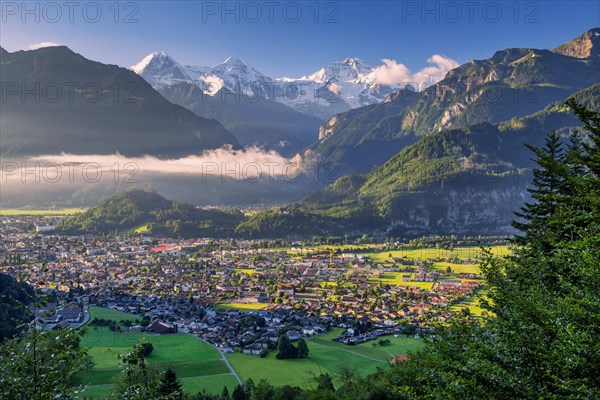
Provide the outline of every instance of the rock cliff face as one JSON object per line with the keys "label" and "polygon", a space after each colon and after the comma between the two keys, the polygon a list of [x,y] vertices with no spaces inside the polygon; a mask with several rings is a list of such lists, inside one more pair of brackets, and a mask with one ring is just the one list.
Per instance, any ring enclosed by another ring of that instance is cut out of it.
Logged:
{"label": "rock cliff face", "polygon": [[569,42],[559,46],[553,50],[554,52],[571,57],[584,58],[600,57],[600,28],[596,28],[588,31]]}
{"label": "rock cliff face", "polygon": [[407,195],[402,198],[402,205],[397,211],[397,215],[385,228],[385,232],[393,236],[400,235],[418,236],[435,232],[445,234],[472,234],[476,232],[483,234],[507,234],[512,232],[511,223],[514,218],[514,211],[520,207],[527,198],[526,185],[487,190],[468,188],[463,190],[456,188],[443,192],[423,194]]}

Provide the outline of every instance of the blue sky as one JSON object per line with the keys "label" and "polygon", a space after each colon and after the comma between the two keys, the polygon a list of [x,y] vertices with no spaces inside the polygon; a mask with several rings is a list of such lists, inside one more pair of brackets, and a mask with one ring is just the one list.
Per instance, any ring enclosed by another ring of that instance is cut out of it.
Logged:
{"label": "blue sky", "polygon": [[52,42],[66,45],[90,59],[128,67],[153,51],[165,51],[183,64],[214,65],[234,54],[268,76],[300,76],[313,72],[323,65],[348,57],[358,57],[373,65],[380,65],[383,58],[392,59],[414,70],[423,68],[432,54],[440,54],[462,63],[470,60],[490,57],[494,51],[510,47],[552,48],[600,24],[600,1],[549,1],[545,2],[513,1],[444,2],[400,1],[328,1],[318,2],[252,1],[248,2],[196,1],[124,1],[116,4],[112,1],[83,2],[71,9],[62,1],[51,3],[30,1],[24,9],[22,1],[2,1],[2,18],[0,28],[0,44],[10,51],[20,50],[41,42]]}

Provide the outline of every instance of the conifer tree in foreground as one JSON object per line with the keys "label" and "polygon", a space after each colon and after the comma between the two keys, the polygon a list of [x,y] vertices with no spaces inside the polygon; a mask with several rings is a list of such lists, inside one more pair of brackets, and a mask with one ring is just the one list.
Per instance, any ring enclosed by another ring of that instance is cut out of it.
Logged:
{"label": "conifer tree in foreground", "polygon": [[183,393],[182,386],[178,379],[174,370],[168,367],[161,375],[160,382],[158,389],[158,393],[163,396],[166,396],[166,398],[175,400],[179,400],[183,398]]}

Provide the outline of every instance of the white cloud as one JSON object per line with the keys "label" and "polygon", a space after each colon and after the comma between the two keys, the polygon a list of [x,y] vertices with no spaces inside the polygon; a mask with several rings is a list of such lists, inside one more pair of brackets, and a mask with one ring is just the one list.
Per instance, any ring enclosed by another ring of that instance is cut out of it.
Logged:
{"label": "white cloud", "polygon": [[30,50],[34,50],[46,47],[52,47],[61,46],[61,44],[53,42],[38,42],[40,43],[31,44],[28,46]]}
{"label": "white cloud", "polygon": [[[39,162],[41,166],[46,162],[55,163],[62,166],[75,163],[83,166],[93,163],[101,169],[110,173],[116,165],[123,169],[127,163],[133,163],[134,169],[141,174],[171,174],[178,175],[183,174],[201,176],[210,175],[235,177],[239,179],[258,178],[262,177],[293,176],[299,172],[299,165],[291,160],[283,157],[274,151],[268,151],[255,147],[251,147],[243,150],[232,150],[224,148],[205,152],[200,155],[192,155],[177,159],[159,159],[153,156],[133,157],[126,157],[120,154],[104,155],[76,155],[72,154],[46,155],[31,158],[29,162]],[[68,169],[65,168],[65,176]]]}
{"label": "white cloud", "polygon": [[447,72],[459,66],[458,62],[454,60],[444,56],[436,54],[427,59],[428,63],[433,64],[415,72],[411,72],[410,69],[403,64],[390,59],[383,59],[383,65],[374,69],[375,79],[376,82],[382,84],[403,86],[410,83],[415,87],[422,89],[435,83],[444,78]]}

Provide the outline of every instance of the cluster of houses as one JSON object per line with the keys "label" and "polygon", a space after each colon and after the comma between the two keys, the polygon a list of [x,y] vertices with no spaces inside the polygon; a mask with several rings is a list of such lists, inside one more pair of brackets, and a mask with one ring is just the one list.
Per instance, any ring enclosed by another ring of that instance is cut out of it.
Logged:
{"label": "cluster of houses", "polygon": [[[359,333],[353,328],[349,328],[341,335],[337,338],[335,340],[341,343],[350,345],[354,345],[377,339],[382,336],[392,335],[407,334],[402,328],[396,327],[386,327],[384,328],[376,328],[363,333]],[[421,334],[430,332],[429,328],[427,332],[421,331],[420,335]]]}
{"label": "cluster of houses", "polygon": [[58,298],[57,301],[50,301],[42,305],[31,305],[30,308],[37,328],[47,330],[73,328],[77,327],[85,323],[89,318],[84,310],[87,309],[87,298],[84,304],[74,301],[70,302],[58,303],[65,300]]}
{"label": "cluster of houses", "polygon": [[[368,319],[373,327],[372,333],[351,334],[341,342],[352,343],[368,340],[381,332],[393,332],[399,326],[409,325],[420,331],[428,329],[431,321],[442,321],[457,313],[449,307],[467,299],[483,285],[475,274],[459,274],[432,268],[433,262],[449,260],[391,259],[391,263],[375,263],[360,253],[327,251],[315,252],[303,251],[302,247],[272,248],[263,242],[202,239],[179,240],[131,237],[109,239],[91,236],[71,237],[33,233],[29,230],[35,221],[20,217],[13,225],[0,218],[0,270],[43,289],[69,294],[70,298],[90,298],[90,303],[147,317],[151,324],[145,328],[157,333],[191,332],[227,351],[234,349],[253,354],[269,348],[283,328],[292,341],[296,331],[303,336],[322,332],[332,325]],[[46,312],[39,315],[44,324],[78,324],[85,318],[84,306],[66,302],[57,313]],[[249,303],[262,310],[247,314],[234,311],[217,310],[222,303],[230,304]],[[399,284],[385,277],[397,276]],[[44,220],[37,223],[51,224],[56,222]]]}

